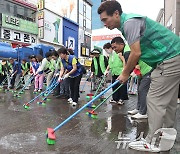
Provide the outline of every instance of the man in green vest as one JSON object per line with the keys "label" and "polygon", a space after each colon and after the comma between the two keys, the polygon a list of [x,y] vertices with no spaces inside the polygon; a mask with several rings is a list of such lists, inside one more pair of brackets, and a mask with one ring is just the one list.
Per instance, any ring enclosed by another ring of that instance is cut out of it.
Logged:
{"label": "man in green vest", "polygon": [[135,119],[144,119],[148,118],[147,113],[147,100],[146,102],[147,93],[148,93],[151,81],[151,78],[150,78],[152,70],[152,67],[149,66],[141,60],[139,60],[138,65],[140,69],[139,69],[141,73],[139,77],[138,75],[138,99],[136,108],[134,110],[128,111],[128,114],[134,115],[130,118]]}
{"label": "man in green vest", "polygon": [[116,1],[105,1],[98,9],[98,14],[100,14],[100,18],[104,25],[111,30],[117,28],[120,30],[127,41],[130,47],[131,51],[127,64],[124,69],[122,73],[118,78],[124,84],[128,79],[130,73],[140,59],[153,68],[154,70],[151,75],[151,83],[149,91],[147,97],[147,108],[148,118],[149,130],[148,134],[146,138],[131,144],[128,146],[134,149],[144,151],[153,151],[159,150],[159,148],[155,149],[151,142],[155,131],[162,127],[173,128],[175,119],[176,108],[177,106],[178,88],[180,81],[180,38],[163,26],[147,17],[139,15],[133,14],[126,14],[122,12],[121,5]]}
{"label": "man in green vest", "polygon": [[[140,68],[141,76],[139,77],[138,88],[138,101],[136,109],[132,110],[133,111],[128,111],[128,113],[133,115],[132,118],[135,119],[146,119],[148,117],[146,113],[147,113],[147,107],[146,98],[150,85],[151,80],[150,77],[152,71],[152,67],[149,66],[141,60],[140,61],[139,59],[138,64]],[[122,55],[126,57],[126,62],[128,61],[129,53],[130,52],[129,49],[127,51],[123,51],[125,50],[125,45],[124,40],[120,37],[116,37],[112,39],[111,43],[112,47],[117,54],[122,53],[124,54]],[[121,66],[120,64],[119,67]]]}
{"label": "man in green vest", "polygon": [[[95,77],[94,88],[95,89],[97,89],[99,84],[101,81],[103,77],[108,64],[108,62],[107,58],[103,55],[102,55],[100,50],[99,49],[95,49],[90,53],[94,55],[94,57],[92,61],[91,68],[91,78]],[[103,91],[106,87],[105,81],[100,88],[99,91],[99,92]]]}
{"label": "man in green vest", "polygon": [[[125,65],[125,60],[121,53],[119,53],[117,54],[112,48],[111,43],[106,43],[103,47],[103,48],[109,55],[108,65],[106,71],[105,70],[105,75],[107,75],[109,74],[109,70],[111,71],[112,79],[112,83],[114,83],[119,75],[121,74],[123,69]],[[119,105],[123,105],[125,100],[128,100],[127,85],[127,83],[125,83],[122,87],[115,92],[112,96],[113,99],[109,101],[111,102],[109,103],[117,103]],[[114,92],[120,85],[120,83],[119,83],[112,88]],[[125,44],[123,44],[123,47],[121,51],[124,49]]]}

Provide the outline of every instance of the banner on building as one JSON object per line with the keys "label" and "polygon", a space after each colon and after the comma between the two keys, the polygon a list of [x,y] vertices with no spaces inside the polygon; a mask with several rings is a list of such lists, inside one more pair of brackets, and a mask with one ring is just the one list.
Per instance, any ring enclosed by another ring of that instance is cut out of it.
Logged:
{"label": "banner on building", "polygon": [[40,35],[39,33],[40,38],[43,38],[43,41],[47,41],[48,42],[60,45],[62,45],[63,41],[62,42],[63,32],[63,26],[62,21],[63,23],[62,17],[59,16],[47,10],[44,10],[44,27],[39,28]]}
{"label": "banner on building", "polygon": [[2,27],[3,27],[16,30],[29,33],[34,34],[36,34],[37,36],[38,32],[38,25],[36,23],[25,20],[12,16],[4,14],[2,14]]}
{"label": "banner on building", "polygon": [[8,41],[12,41],[25,43],[30,44],[36,44],[37,42],[37,40],[36,35],[31,34],[22,32],[16,30],[12,30],[7,28],[1,28],[1,38]]}

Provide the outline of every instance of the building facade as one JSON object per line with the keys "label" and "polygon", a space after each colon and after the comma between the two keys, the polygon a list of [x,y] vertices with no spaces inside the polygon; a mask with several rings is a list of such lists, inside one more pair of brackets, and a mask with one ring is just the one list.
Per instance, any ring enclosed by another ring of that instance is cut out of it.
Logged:
{"label": "building facade", "polygon": [[92,29],[92,1],[90,0],[79,0],[78,14],[79,32],[78,44],[79,50],[78,56],[81,63],[81,64],[86,65],[89,60],[89,54],[91,49],[91,45]]}
{"label": "building facade", "polygon": [[165,25],[164,18],[164,8],[163,8],[159,11],[156,21],[163,25]]}
{"label": "building facade", "polygon": [[0,0],[0,17],[1,25],[0,29],[1,29],[0,41],[2,42],[6,42],[12,45],[12,47],[21,46],[26,46],[30,45],[35,44],[37,43],[38,27],[36,21],[36,17],[37,7],[34,5],[30,3],[21,0],[17,0],[11,1],[13,0],[9,0],[3,1],[5,0]]}
{"label": "building facade", "polygon": [[[92,4],[91,0],[66,0],[68,1],[60,0],[39,0],[38,3],[38,18],[39,38],[39,42],[54,46],[57,49],[62,46],[73,49],[77,57],[84,60],[85,59],[89,56],[89,52],[91,49],[91,44],[92,22]],[[68,33],[67,30],[71,31],[71,33]],[[78,27],[78,32],[76,29],[77,25]],[[58,19],[58,21],[53,21],[51,20],[55,20]],[[55,36],[59,38],[54,39]],[[78,34],[78,37],[74,36]],[[47,14],[49,14],[48,16],[47,18]],[[69,26],[71,27],[66,27]]]}
{"label": "building facade", "polygon": [[[161,16],[161,20],[160,18],[156,18],[159,19],[156,21],[160,22],[158,21],[162,21],[164,20],[164,26],[165,26],[173,32],[179,36],[180,36],[180,0],[164,0],[164,12],[163,10],[164,14],[162,15]],[[162,19],[163,17],[164,19]]]}

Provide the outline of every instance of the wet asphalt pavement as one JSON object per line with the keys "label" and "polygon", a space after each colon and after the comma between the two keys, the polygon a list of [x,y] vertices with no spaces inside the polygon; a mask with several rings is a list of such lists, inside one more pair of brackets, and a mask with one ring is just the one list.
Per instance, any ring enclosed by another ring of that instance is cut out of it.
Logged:
{"label": "wet asphalt pavement", "polygon": [[[107,102],[100,107],[97,111],[98,115],[98,119],[92,119],[85,114],[87,110],[83,111],[75,117],[69,122],[56,132],[56,145],[47,145],[45,133],[48,127],[54,128],[73,113],[86,102],[85,95],[89,93],[90,87],[89,82],[86,87],[86,93],[81,94],[79,106],[73,107],[67,103],[67,100],[63,99],[57,99],[52,96],[49,97],[51,101],[47,101],[46,106],[37,105],[36,101],[30,105],[30,110],[26,110],[23,108],[23,104],[31,99],[36,95],[32,93],[33,88],[21,95],[23,97],[19,98],[13,97],[13,93],[1,91],[0,94],[0,154],[100,154],[147,154],[147,152],[140,152],[129,149],[127,144],[139,136],[146,136],[148,128],[147,124],[147,120],[134,121],[127,115],[127,111],[135,108],[137,99],[137,96],[130,96],[130,99],[122,106],[121,106]],[[179,122],[180,116],[179,106],[178,106],[176,122],[175,128],[177,129],[178,133],[175,144],[172,150],[164,153],[169,154],[180,154],[180,126]]]}

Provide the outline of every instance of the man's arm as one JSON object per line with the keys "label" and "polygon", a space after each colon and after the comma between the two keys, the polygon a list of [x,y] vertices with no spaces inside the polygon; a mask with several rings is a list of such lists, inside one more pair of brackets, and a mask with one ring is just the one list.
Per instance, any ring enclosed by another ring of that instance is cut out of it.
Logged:
{"label": "man's arm", "polygon": [[134,43],[130,46],[131,52],[129,56],[128,61],[122,73],[118,78],[118,81],[119,79],[121,83],[125,83],[128,79],[131,72],[133,70],[137,63],[141,55],[140,42],[141,41],[138,41]]}

